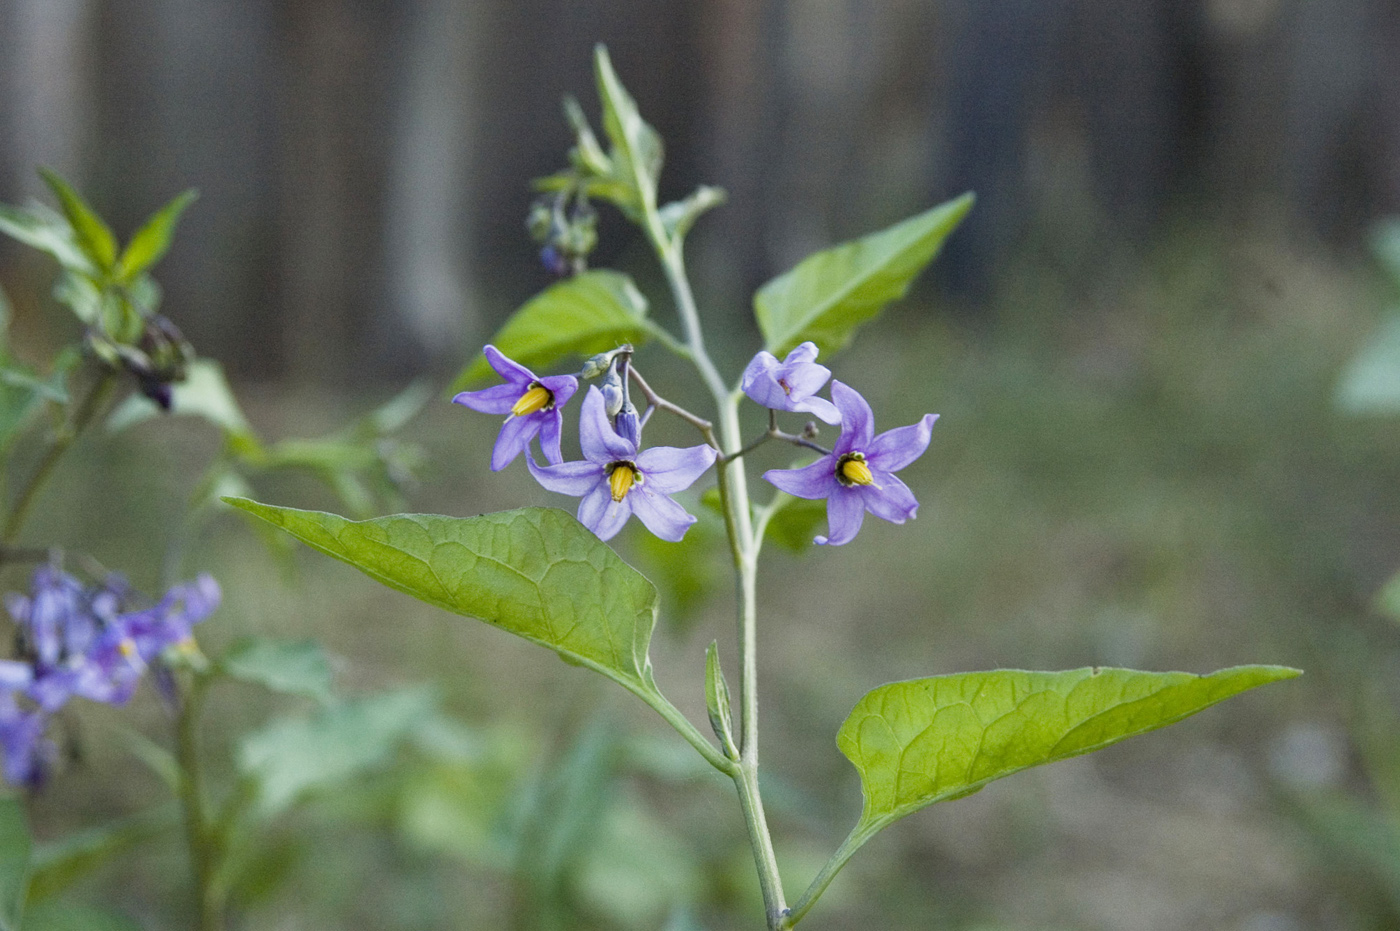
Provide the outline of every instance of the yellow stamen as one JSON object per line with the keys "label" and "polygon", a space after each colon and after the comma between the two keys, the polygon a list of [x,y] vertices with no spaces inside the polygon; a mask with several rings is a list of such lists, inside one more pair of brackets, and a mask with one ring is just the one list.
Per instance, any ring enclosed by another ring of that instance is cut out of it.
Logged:
{"label": "yellow stamen", "polygon": [[634,482],[636,475],[634,468],[629,463],[617,463],[609,476],[609,482],[612,500],[616,502],[621,502],[629,491]]}
{"label": "yellow stamen", "polygon": [[124,639],[118,644],[118,649],[122,656],[127,659],[131,659],[137,656],[138,652],[136,645],[131,639]]}
{"label": "yellow stamen", "polygon": [[553,394],[541,385],[535,383],[516,401],[511,410],[513,416],[522,417],[534,413],[547,407],[553,402]]}
{"label": "yellow stamen", "polygon": [[845,460],[840,467],[841,476],[852,485],[874,485],[873,475],[863,459],[850,458]]}

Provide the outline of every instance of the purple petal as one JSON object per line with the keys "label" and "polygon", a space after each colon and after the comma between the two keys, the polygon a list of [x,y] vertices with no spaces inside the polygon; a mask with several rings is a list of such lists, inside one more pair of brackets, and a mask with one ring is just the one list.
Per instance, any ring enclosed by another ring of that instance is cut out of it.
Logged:
{"label": "purple petal", "polygon": [[835,445],[834,452],[841,454],[855,450],[864,451],[871,441],[873,433],[873,414],[868,404],[860,394],[840,381],[832,380],[831,395],[836,407],[841,412],[842,433]]}
{"label": "purple petal", "polygon": [[34,678],[34,670],[28,663],[12,660],[0,660],[0,690],[7,692],[24,689],[30,685]]}
{"label": "purple petal", "polygon": [[842,423],[842,415],[835,405],[825,399],[813,396],[792,403],[791,408],[794,412],[805,412],[813,414],[828,424],[835,425]]}
{"label": "purple petal", "polygon": [[532,382],[537,380],[535,375],[528,369],[499,352],[493,345],[487,344],[482,350],[491,367],[503,378],[510,382],[527,385]]}
{"label": "purple petal", "polygon": [[602,465],[621,460],[632,460],[636,454],[636,447],[617,434],[608,420],[602,395],[595,386],[590,386],[584,401],[580,418],[580,444],[585,458]]}
{"label": "purple petal", "polygon": [[911,490],[897,477],[886,472],[874,471],[875,484],[871,486],[857,487],[850,489],[858,494],[867,509],[876,516],[893,523],[900,524],[917,516],[918,503]]}
{"label": "purple petal", "polygon": [[563,462],[561,446],[562,414],[557,407],[553,411],[544,412],[540,422],[539,438],[546,458],[549,462],[556,465]]}
{"label": "purple petal", "polygon": [[842,488],[835,477],[836,456],[824,456],[808,466],[797,469],[776,469],[765,472],[763,477],[777,488],[800,498],[813,499],[828,497]]}
{"label": "purple petal", "polygon": [[827,536],[817,536],[814,541],[820,545],[843,545],[856,537],[863,521],[865,507],[860,495],[847,488],[840,487],[838,492],[829,497],[827,507],[829,529]]}
{"label": "purple petal", "polygon": [[796,400],[810,396],[820,390],[830,377],[831,373],[829,369],[812,361],[815,357],[814,345],[809,358],[797,358],[802,346],[790,353],[777,375],[786,385],[789,395]]}
{"label": "purple petal", "polygon": [[586,495],[597,487],[607,488],[603,467],[590,461],[580,461],[561,463],[549,466],[538,466],[527,453],[526,461],[530,472],[541,485],[548,490],[577,497]]}
{"label": "purple petal", "polygon": [[492,452],[491,465],[492,471],[500,471],[512,462],[525,448],[533,437],[539,432],[541,421],[535,414],[522,417],[509,417],[503,425],[499,434]]}
{"label": "purple petal", "polygon": [[718,452],[707,444],[686,448],[664,447],[650,447],[636,456],[635,463],[642,474],[648,491],[664,494],[673,494],[689,487],[715,462]]}
{"label": "purple petal", "polygon": [[927,414],[916,424],[890,430],[875,437],[865,449],[867,460],[872,468],[888,472],[897,471],[909,465],[925,451],[930,441],[931,429],[937,419],[937,415]]}
{"label": "purple petal", "polygon": [[698,519],[685,511],[683,507],[664,494],[657,493],[649,487],[643,488],[634,488],[628,495],[626,500],[630,501],[633,511],[646,527],[658,538],[671,542],[679,542],[690,526]]}
{"label": "purple petal", "polygon": [[765,351],[760,351],[747,366],[741,381],[741,389],[750,399],[763,406],[771,409],[786,410],[789,400],[786,392],[778,382],[778,359]]}
{"label": "purple petal", "polygon": [[613,502],[608,484],[604,481],[582,498],[578,511],[578,520],[590,529],[601,539],[605,541],[610,539],[618,533],[631,515],[630,494],[625,497],[622,502]]}
{"label": "purple petal", "polygon": [[537,380],[540,385],[550,392],[553,397],[553,405],[555,409],[562,408],[576,392],[578,387],[578,381],[574,376],[566,375],[548,376]]}
{"label": "purple petal", "polygon": [[508,383],[477,391],[459,393],[453,398],[453,402],[482,413],[497,415],[509,415],[514,405],[524,393],[521,385]]}
{"label": "purple petal", "polygon": [[818,349],[813,341],[804,341],[789,352],[785,358],[782,364],[785,369],[790,369],[815,362],[818,355]]}

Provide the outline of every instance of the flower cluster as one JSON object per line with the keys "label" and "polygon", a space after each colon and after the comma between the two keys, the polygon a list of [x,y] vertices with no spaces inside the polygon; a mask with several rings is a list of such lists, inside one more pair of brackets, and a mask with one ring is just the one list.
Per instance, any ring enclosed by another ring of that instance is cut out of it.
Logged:
{"label": "flower cluster", "polygon": [[19,658],[0,661],[0,746],[4,753],[3,777],[14,785],[38,785],[56,752],[46,733],[48,719],[74,697],[111,704],[123,704],[131,697],[144,671],[169,648],[193,647],[191,628],[217,608],[221,591],[212,577],[202,574],[194,582],[174,586],[153,606],[133,609],[134,595],[119,576],[109,576],[101,585],[89,587],[56,567],[45,565],[35,571],[30,595],[9,594],[5,604],[19,628]]}
{"label": "flower cluster", "polygon": [[[616,535],[634,513],[656,537],[678,542],[696,519],[669,497],[689,487],[720,458],[713,445],[642,448],[641,430],[652,410],[639,417],[628,396],[630,346],[594,357],[579,375],[592,378],[607,372],[601,388],[590,387],[583,402],[579,433],[582,461],[564,462],[560,444],[564,406],[578,388],[575,376],[538,376],[489,345],[484,348],[485,358],[506,383],[479,391],[459,393],[453,401],[480,412],[507,416],[492,453],[491,468],[499,471],[524,452],[529,471],[544,488],[580,498],[577,519],[605,541]],[[763,477],[778,489],[801,498],[827,500],[829,534],[816,537],[817,544],[842,545],[856,537],[867,511],[895,524],[916,517],[919,502],[894,473],[909,465],[927,449],[936,415],[926,415],[915,424],[875,435],[871,407],[857,391],[838,381],[831,381],[831,400],[817,396],[832,374],[816,362],[817,346],[805,341],[781,360],[763,350],[747,366],[739,386],[750,399],[772,411],[808,413],[842,430],[830,452],[809,441],[814,425],[801,437],[780,432],[774,420],[765,438],[781,438],[821,452],[821,458],[802,468],[768,470]],[[537,436],[548,464],[538,465],[528,447]],[[653,406],[659,401],[642,382]]]}

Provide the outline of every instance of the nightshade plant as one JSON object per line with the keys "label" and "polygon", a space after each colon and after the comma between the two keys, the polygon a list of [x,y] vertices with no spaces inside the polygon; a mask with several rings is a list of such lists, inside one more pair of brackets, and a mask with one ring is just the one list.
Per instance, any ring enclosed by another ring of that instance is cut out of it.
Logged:
{"label": "nightshade plant", "polygon": [[[724,201],[722,192],[706,186],[676,203],[656,202],[663,148],[599,47],[595,62],[606,150],[573,100],[565,103],[576,137],[567,169],[537,183],[545,196],[532,223],[552,270],[575,272],[521,307],[459,379],[459,389],[477,383],[494,368],[507,384],[457,396],[467,406],[507,416],[491,462],[494,469],[525,447],[528,469],[545,487],[582,498],[576,519],[555,509],[532,507],[469,518],[404,514],[360,521],[233,498],[228,501],[401,592],[529,639],[612,680],[655,709],[708,763],[733,781],[751,845],[770,931],[789,928],[803,918],[848,859],[879,830],[926,805],[970,795],[991,781],[1029,767],[1083,754],[1176,721],[1246,689],[1299,674],[1281,666],[1240,666],[1204,676],[1093,667],[1056,673],[998,669],[882,684],[862,698],[837,733],[837,744],[859,773],[865,801],[854,829],[802,892],[790,899],[779,871],[760,793],[757,652],[759,555],[767,532],[783,521],[794,495],[828,502],[827,544],[851,543],[866,511],[897,523],[915,516],[916,497],[894,474],[918,457],[930,441],[934,416],[875,436],[870,408],[855,388],[832,381],[830,401],[817,396],[829,374],[815,359],[832,355],[910,286],[973,203],[968,194],[863,238],[813,255],[758,290],[753,303],[764,345],[734,387],[721,375],[709,353],[683,258],[683,239],[701,214]],[[707,706],[716,744],[668,701],[655,679],[647,650],[658,612],[657,589],[604,543],[635,513],[650,532],[669,540],[682,537],[691,518],[671,497],[712,468],[738,581],[738,683],[732,695],[713,642],[705,658]],[[640,228],[659,260],[677,310],[679,335],[647,316],[647,303],[626,275],[584,268],[589,235],[567,237],[564,203],[593,230],[589,200],[607,201]],[[668,400],[637,368],[633,350],[651,339],[693,366],[715,404],[710,418]],[[601,379],[586,392],[579,429],[583,461],[556,462],[553,441],[562,383],[532,374],[571,356],[586,359],[577,377]],[[745,467],[758,446],[787,442],[815,461],[763,475],[779,491],[755,504]],[[657,413],[677,417],[695,429],[704,445],[683,449],[646,446],[645,425]],[[790,433],[779,424],[780,411],[815,415],[842,430],[832,449],[821,447],[815,423]],[[755,437],[744,436],[739,409],[746,397],[767,408],[767,426]],[[529,441],[538,432],[548,464],[536,463]],[[569,262],[558,260],[567,239]]]}

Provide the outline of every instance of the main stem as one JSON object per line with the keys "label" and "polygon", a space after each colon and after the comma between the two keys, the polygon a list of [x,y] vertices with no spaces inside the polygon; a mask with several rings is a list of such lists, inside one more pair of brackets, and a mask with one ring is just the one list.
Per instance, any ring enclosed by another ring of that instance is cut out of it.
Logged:
{"label": "main stem", "polygon": [[[745,473],[741,461],[721,461],[717,468],[725,518],[739,582],[738,636],[740,661],[740,757],[737,768],[732,772],[755,860],[770,931],[778,931],[786,922],[787,907],[758,783],[759,740],[757,702],[756,574],[758,545],[754,532]],[[670,286],[685,333],[687,346],[700,375],[716,402],[718,435],[722,455],[729,457],[743,448],[738,413],[739,395],[727,388],[705,349],[697,308],[685,271],[680,242],[666,234],[654,209],[646,210],[646,230],[659,257]]]}
{"label": "main stem", "polygon": [[199,931],[222,931],[222,909],[221,896],[216,885],[217,859],[216,842],[207,811],[199,749],[198,722],[209,680],[206,675],[196,672],[190,690],[181,706],[177,728],[177,754],[181,769],[180,800],[193,875],[195,901]]}

